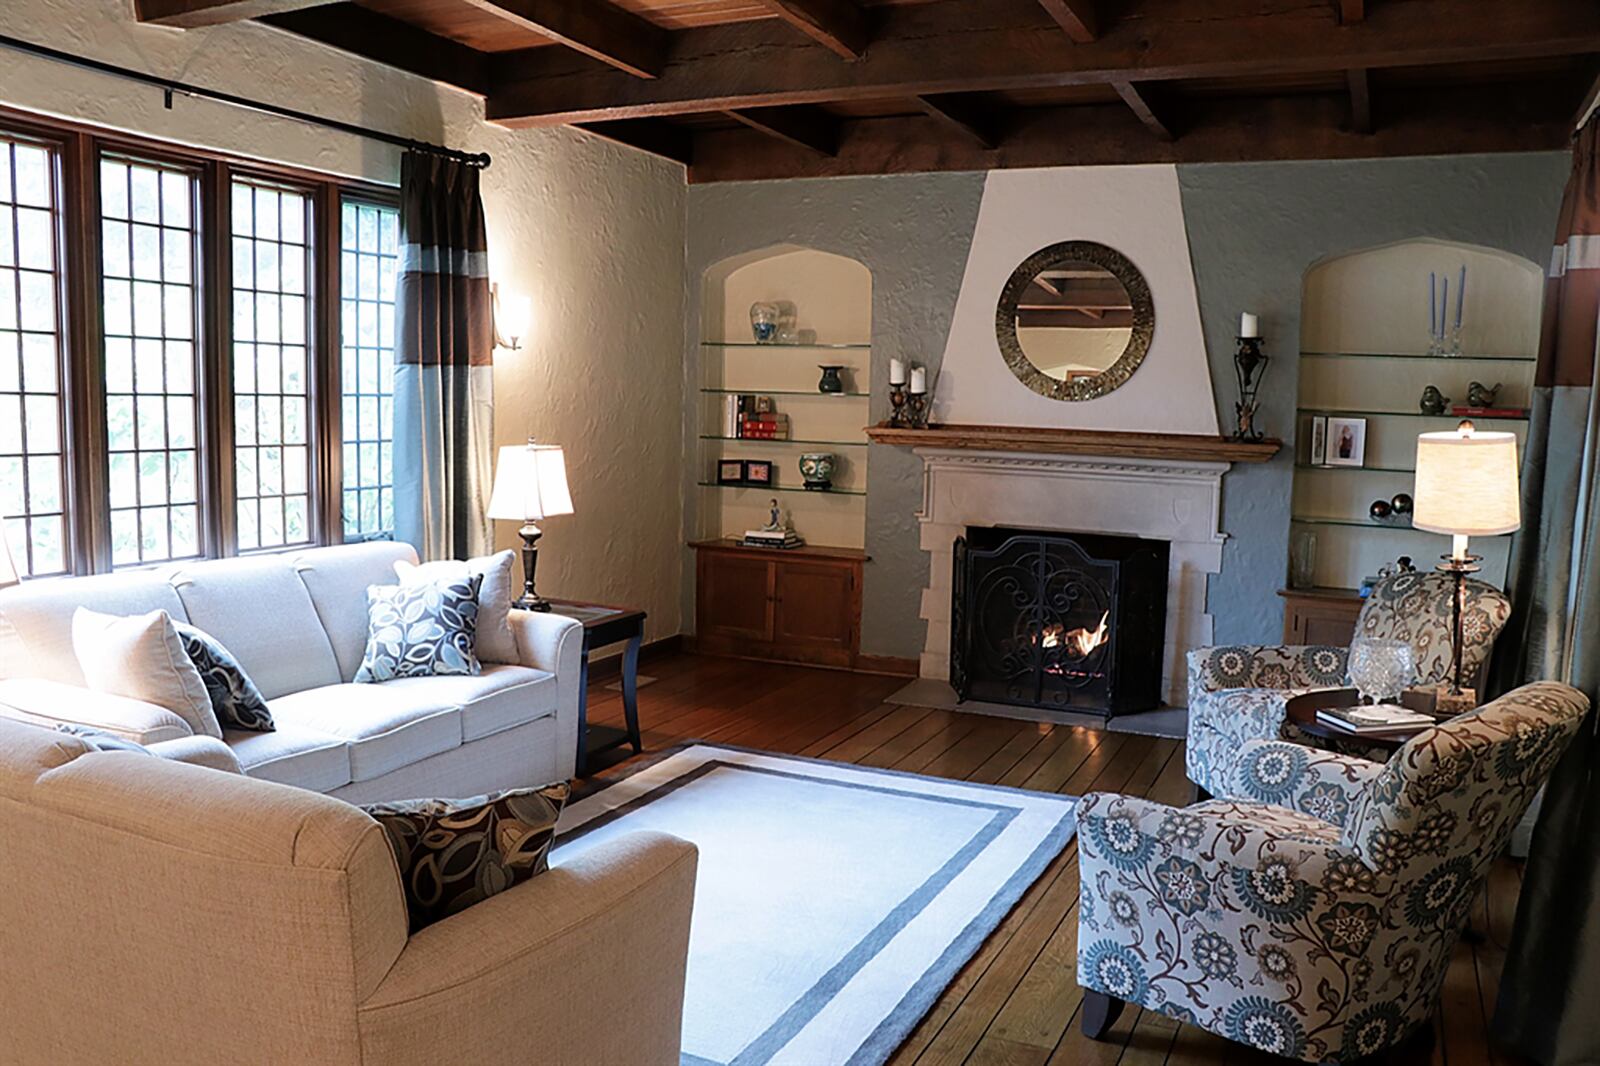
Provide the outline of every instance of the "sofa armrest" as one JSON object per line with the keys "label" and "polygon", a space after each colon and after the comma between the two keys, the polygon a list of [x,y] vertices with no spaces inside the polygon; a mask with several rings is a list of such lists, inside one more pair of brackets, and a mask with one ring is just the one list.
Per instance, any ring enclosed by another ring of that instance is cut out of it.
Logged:
{"label": "sofa armrest", "polygon": [[146,746],[193,735],[183,718],[170,710],[138,700],[94,691],[84,687],[44,679],[13,678],[0,681],[0,714],[49,728],[61,723],[77,724],[102,730]]}
{"label": "sofa armrest", "polygon": [[1240,746],[1229,776],[1228,798],[1291,808],[1342,828],[1369,782],[1382,770],[1384,764],[1279,740],[1249,740]]}
{"label": "sofa armrest", "polygon": [[521,665],[545,671],[554,675],[557,683],[557,767],[561,779],[571,778],[575,771],[583,646],[583,625],[575,619],[551,613],[513,609],[510,613],[510,622],[519,651]]}
{"label": "sofa armrest", "polygon": [[1187,655],[1189,697],[1192,702],[1205,693],[1244,688],[1282,689],[1313,689],[1343,686],[1347,669],[1348,649],[1324,645],[1234,645],[1193,649]]}
{"label": "sofa armrest", "polygon": [[697,856],[695,846],[665,834],[640,832],[597,845],[538,876],[413,934],[383,982],[359,1007],[358,1020],[364,1062],[476,1062],[535,1061],[554,1065],[600,1063],[675,1066],[679,1062],[684,985]]}
{"label": "sofa armrest", "polygon": [[211,737],[193,735],[186,737],[145,745],[152,753],[171,760],[237,774],[243,772],[237,756],[226,743]]}

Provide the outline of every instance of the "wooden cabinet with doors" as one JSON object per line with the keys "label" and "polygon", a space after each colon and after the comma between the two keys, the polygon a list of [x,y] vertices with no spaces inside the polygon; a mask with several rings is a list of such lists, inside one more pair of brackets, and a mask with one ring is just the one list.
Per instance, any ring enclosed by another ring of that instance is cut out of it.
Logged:
{"label": "wooden cabinet with doors", "polygon": [[1278,592],[1285,602],[1283,640],[1285,644],[1348,646],[1355,632],[1356,623],[1364,600],[1353,590],[1329,588],[1283,589]]}
{"label": "wooden cabinet with doors", "polygon": [[858,660],[864,552],[854,549],[815,547],[787,550],[747,548],[730,538],[693,542],[697,555],[696,650],[704,653],[852,668]]}

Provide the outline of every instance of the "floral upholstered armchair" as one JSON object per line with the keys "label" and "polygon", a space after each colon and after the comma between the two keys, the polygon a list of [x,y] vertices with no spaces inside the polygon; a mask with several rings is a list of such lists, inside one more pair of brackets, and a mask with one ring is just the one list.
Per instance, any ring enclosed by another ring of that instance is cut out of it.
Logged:
{"label": "floral upholstered armchair", "polygon": [[1450,955],[1482,880],[1589,708],[1586,696],[1562,683],[1534,683],[1413,738],[1384,765],[1272,739],[1248,741],[1239,754],[1230,796],[1179,809],[1128,796],[1090,794],[1079,806],[1081,897],[1077,963],[1086,1035],[1099,1038],[1127,1001],[1268,1052],[1311,1062],[1354,1062],[1402,1042],[1426,1021],[1440,991]]}
{"label": "floral upholstered armchair", "polygon": [[[1284,739],[1316,747],[1324,743],[1302,733],[1286,720],[1288,698],[1304,692],[1345,685],[1348,650],[1342,647],[1312,646],[1230,646],[1196,649],[1188,654],[1188,731],[1185,766],[1190,780],[1207,794],[1222,795],[1241,745],[1250,740]],[[1405,640],[1412,645],[1420,685],[1448,679],[1452,665],[1454,579],[1436,572],[1405,572],[1379,581],[1362,607],[1356,627],[1356,636]],[[1470,579],[1466,584],[1462,676],[1478,681],[1511,608],[1505,593],[1486,583]]]}

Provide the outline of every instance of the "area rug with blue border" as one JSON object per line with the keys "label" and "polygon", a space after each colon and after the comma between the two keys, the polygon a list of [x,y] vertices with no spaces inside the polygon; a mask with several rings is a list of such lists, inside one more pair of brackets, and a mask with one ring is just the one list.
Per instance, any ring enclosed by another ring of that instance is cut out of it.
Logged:
{"label": "area rug with blue border", "polygon": [[685,1066],[750,1066],[780,1064],[871,1066],[885,1062],[1024,893],[1069,843],[1075,829],[1074,798],[709,744],[684,745],[569,804],[560,822],[553,864],[617,835],[645,829],[671,833],[698,845],[699,865],[688,961],[682,1061]]}

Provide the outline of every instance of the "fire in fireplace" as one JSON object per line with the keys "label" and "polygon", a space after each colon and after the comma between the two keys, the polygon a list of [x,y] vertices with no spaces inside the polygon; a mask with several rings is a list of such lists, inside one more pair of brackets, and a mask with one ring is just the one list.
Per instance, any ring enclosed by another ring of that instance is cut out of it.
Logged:
{"label": "fire in fireplace", "polygon": [[1156,708],[1161,698],[1169,544],[1140,538],[996,528],[971,528],[956,541],[950,677],[959,698],[1112,715]]}

